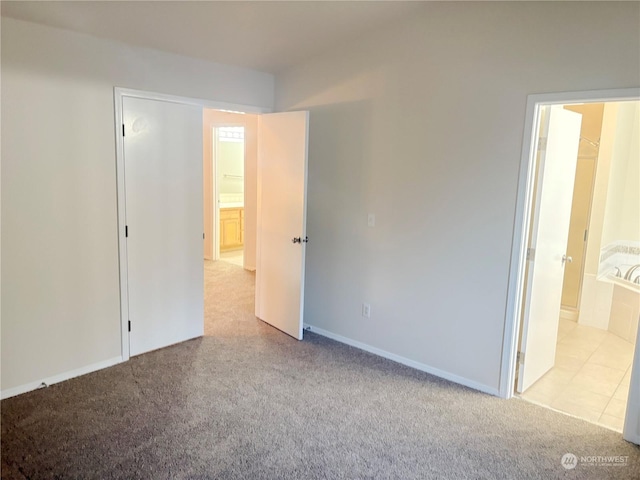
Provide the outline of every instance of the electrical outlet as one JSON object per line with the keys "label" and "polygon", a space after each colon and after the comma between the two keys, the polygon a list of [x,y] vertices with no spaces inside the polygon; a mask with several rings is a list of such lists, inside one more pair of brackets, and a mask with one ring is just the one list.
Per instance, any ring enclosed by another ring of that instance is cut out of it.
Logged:
{"label": "electrical outlet", "polygon": [[371,308],[370,304],[367,303],[363,303],[362,306],[362,316],[366,318],[370,318]]}

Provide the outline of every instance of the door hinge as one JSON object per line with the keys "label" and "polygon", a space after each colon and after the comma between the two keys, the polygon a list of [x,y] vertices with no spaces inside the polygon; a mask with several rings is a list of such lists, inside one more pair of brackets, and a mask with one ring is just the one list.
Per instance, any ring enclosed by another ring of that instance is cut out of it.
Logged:
{"label": "door hinge", "polygon": [[203,239],[205,239],[205,233],[203,233]]}
{"label": "door hinge", "polygon": [[128,238],[128,227],[129,226],[125,225],[125,237]]}
{"label": "door hinge", "polygon": [[517,353],[517,364],[519,364],[523,365],[525,360],[525,353],[520,351],[519,351]]}
{"label": "door hinge", "polygon": [[530,261],[534,261],[535,257],[535,248],[527,248],[526,256],[526,260]]}
{"label": "door hinge", "polygon": [[131,322],[129,319],[128,324],[128,331],[131,332]]}
{"label": "door hinge", "polygon": [[125,134],[125,126],[126,125],[122,124],[122,135],[124,138]]}
{"label": "door hinge", "polygon": [[588,229],[585,229],[584,234],[584,242],[587,242],[588,236]]}

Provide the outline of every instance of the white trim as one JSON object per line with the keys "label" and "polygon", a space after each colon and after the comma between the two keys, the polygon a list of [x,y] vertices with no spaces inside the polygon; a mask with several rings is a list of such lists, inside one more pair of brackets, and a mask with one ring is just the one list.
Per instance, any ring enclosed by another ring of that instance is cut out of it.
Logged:
{"label": "white trim", "polygon": [[130,353],[128,329],[128,295],[127,244],[125,236],[126,214],[124,154],[124,150],[122,130],[123,120],[123,97],[127,94],[123,90],[116,87],[114,90],[114,99],[116,154],[117,198],[118,245],[119,263],[120,305],[121,323],[120,321],[121,337],[121,355],[123,361],[127,361],[130,357]]}
{"label": "white trim", "polygon": [[221,234],[220,221],[220,208],[219,195],[218,172],[218,160],[219,154],[218,150],[219,144],[217,136],[218,136],[218,126],[214,124],[209,127],[211,127],[212,143],[211,150],[212,178],[211,182],[212,187],[213,213],[212,227],[213,233],[213,257],[214,261],[220,261],[220,238]]}
{"label": "white trim", "polygon": [[154,100],[176,103],[199,106],[203,108],[228,111],[234,113],[252,113],[256,114],[265,113],[271,113],[272,109],[262,107],[232,103],[190,97],[186,97],[160,93],[118,87],[114,87],[114,91],[121,96]]}
{"label": "white trim", "polygon": [[627,100],[637,100],[640,96],[640,88],[537,94],[528,95],[523,136],[523,142],[514,221],[514,226],[506,307],[499,389],[499,395],[503,398],[510,398],[514,395],[515,373],[515,364],[520,324],[520,315],[523,299],[523,289],[529,221],[531,213],[531,207],[535,157],[533,149],[537,132],[534,128],[537,122],[539,112],[541,105],[622,101]]}
{"label": "white trim", "polygon": [[430,366],[386,351],[351,339],[308,324],[304,324],[304,330],[312,332],[344,344],[349,345],[376,355],[444,379],[497,397],[499,393],[497,389],[439,369]]}
{"label": "white trim", "polygon": [[[121,343],[121,351],[122,361],[127,361],[130,357],[130,350],[128,326],[129,315],[127,257],[125,233],[126,217],[126,207],[122,126],[123,122],[123,97],[130,97],[199,106],[205,108],[231,111],[239,113],[252,113],[256,114],[272,112],[269,108],[186,97],[165,94],[124,88],[114,86],[114,109],[116,152],[117,196],[118,230],[119,274],[120,287]],[[217,231],[215,224],[213,227],[215,239]]]}
{"label": "white trim", "polygon": [[85,366],[80,368],[65,372],[37,381],[28,383],[20,386],[4,390],[0,394],[1,399],[5,399],[35,390],[40,388],[44,388],[43,385],[49,386],[53,384],[58,383],[83,375],[116,365],[124,361],[120,356]]}
{"label": "white trim", "polygon": [[[258,147],[257,149],[256,168],[256,254],[255,261],[256,267],[255,271],[262,269],[261,261],[262,257],[261,247],[262,215],[262,176],[260,173],[263,160],[260,147],[262,134],[262,118],[258,117],[256,131]],[[262,293],[260,284],[257,280],[257,272],[256,274],[254,297],[255,301],[254,303],[255,315],[258,319],[262,319],[261,297]]]}

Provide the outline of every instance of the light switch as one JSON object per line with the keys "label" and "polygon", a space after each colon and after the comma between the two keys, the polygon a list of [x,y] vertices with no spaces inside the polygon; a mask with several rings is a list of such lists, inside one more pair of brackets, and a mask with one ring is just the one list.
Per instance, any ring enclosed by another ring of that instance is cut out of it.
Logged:
{"label": "light switch", "polygon": [[368,226],[370,227],[374,227],[375,225],[375,214],[368,214]]}

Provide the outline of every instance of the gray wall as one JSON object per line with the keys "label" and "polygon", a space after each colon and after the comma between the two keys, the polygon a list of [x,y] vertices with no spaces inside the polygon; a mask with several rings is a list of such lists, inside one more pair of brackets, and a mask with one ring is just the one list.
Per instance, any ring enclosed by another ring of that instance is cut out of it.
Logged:
{"label": "gray wall", "polygon": [[[640,86],[640,7],[638,3],[478,2],[473,3],[427,2],[422,13],[405,23],[374,33],[300,65],[276,77],[276,104],[278,109],[311,109],[308,197],[308,237],[305,303],[305,323],[493,393],[498,391],[518,176],[527,94]],[[371,319],[361,317],[361,302],[371,303]],[[376,213],[377,226],[367,228],[367,213]]]}
{"label": "gray wall", "polygon": [[10,19],[2,18],[2,167],[2,260],[1,353],[3,394],[24,390],[44,379],[87,371],[117,361],[120,356],[120,329],[113,87],[117,86],[269,108],[273,107],[274,79],[271,75],[128,46],[114,42]]}

